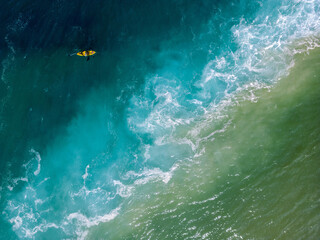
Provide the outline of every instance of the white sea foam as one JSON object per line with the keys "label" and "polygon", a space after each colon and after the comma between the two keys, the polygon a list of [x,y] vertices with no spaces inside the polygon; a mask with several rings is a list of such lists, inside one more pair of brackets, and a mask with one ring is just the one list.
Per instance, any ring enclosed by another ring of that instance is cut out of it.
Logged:
{"label": "white sea foam", "polygon": [[156,169],[148,170],[146,171],[141,174],[145,177],[139,179],[134,182],[134,184],[138,185],[142,185],[147,183],[151,181],[158,180],[160,180],[164,182],[164,183],[168,183],[170,180],[172,176],[173,175],[169,172],[164,172],[159,169],[160,168],[154,168]]}
{"label": "white sea foam", "polygon": [[204,69],[202,79],[199,85],[204,87],[203,96],[209,96],[210,88],[206,83],[210,81],[223,81],[229,84],[227,88],[231,89],[234,81],[238,87],[255,81],[272,83],[288,73],[288,71],[292,65],[292,56],[295,52],[289,48],[298,39],[304,38],[303,44],[307,43],[310,49],[319,46],[319,39],[311,36],[319,35],[320,31],[320,19],[316,9],[319,9],[319,1],[298,1],[294,5],[289,1],[284,1],[277,12],[270,12],[271,17],[263,6],[258,13],[256,19],[250,22],[243,18],[239,20],[239,24],[233,26],[232,30],[235,40],[239,47],[235,52],[230,51],[230,53],[222,57],[216,56],[214,60],[210,61]]}
{"label": "white sea foam", "polygon": [[85,215],[79,212],[72,213],[67,216],[65,222],[64,220],[63,225],[66,225],[73,224],[73,221],[76,221],[76,232],[78,239],[85,239],[88,233],[88,228],[98,225],[101,223],[107,222],[112,220],[119,214],[120,208],[121,207],[118,207],[110,212],[110,213],[100,216],[90,217],[85,216]]}
{"label": "white sea foam", "polygon": [[100,223],[109,221],[113,219],[117,216],[120,209],[120,206],[109,213],[101,216],[89,217],[89,218],[79,212],[72,213],[67,216],[66,219],[68,221],[76,220],[80,226],[91,227],[99,224]]}
{"label": "white sea foam", "polygon": [[50,179],[50,177],[46,178],[43,178],[45,179],[41,181],[37,186],[41,185],[42,184]]}
{"label": "white sea foam", "polygon": [[169,171],[163,171],[159,168],[154,168],[150,169],[146,168],[143,171],[139,172],[129,171],[124,175],[125,179],[136,179],[133,184],[133,185],[128,186],[124,186],[121,182],[117,181],[115,181],[116,185],[120,185],[123,192],[123,189],[125,193],[127,193],[129,189],[129,194],[125,194],[125,198],[131,195],[133,189],[134,189],[135,185],[142,185],[146,184],[150,182],[154,182],[161,181],[166,184],[169,182],[172,177],[174,171],[178,168],[178,164],[174,164],[170,169]]}
{"label": "white sea foam", "polygon": [[148,143],[145,147],[145,151],[144,155],[145,161],[149,160],[150,158],[150,152],[149,154],[150,149],[150,145]]}
{"label": "white sea foam", "polygon": [[85,186],[86,177],[87,178],[89,174],[88,175],[88,170],[90,166],[91,165],[87,165],[85,170],[85,174],[83,175],[82,176],[84,183]]}
{"label": "white sea foam", "polygon": [[22,177],[18,178],[12,179],[12,183],[11,185],[7,185],[7,188],[11,191],[13,190],[16,185],[18,185],[19,182],[28,182],[28,178],[26,177]]}
{"label": "white sea foam", "polygon": [[14,217],[16,218],[12,218],[9,220],[11,224],[12,222],[13,224],[13,230],[16,230],[20,228],[23,222],[21,217],[19,216]]}
{"label": "white sea foam", "polygon": [[[288,74],[289,70],[294,66],[293,55],[305,51],[319,47],[319,40],[318,36],[320,31],[320,19],[315,9],[319,8],[319,2],[313,1],[306,2],[298,1],[299,5],[292,7],[289,2],[284,1],[285,5],[280,8],[277,17],[272,19],[268,15],[262,20],[261,14],[252,22],[248,22],[244,19],[241,19],[239,24],[234,26],[232,29],[233,34],[239,46],[238,50],[234,52],[230,51],[230,55],[222,58],[217,57],[208,63],[204,69],[202,79],[198,86],[204,87],[201,97],[210,97],[210,86],[205,85],[211,81],[227,81],[230,90],[230,84],[236,84],[235,93],[224,91],[225,96],[220,101],[209,104],[203,117],[204,121],[202,121],[189,131],[190,136],[195,137],[215,119],[224,115],[223,109],[236,103],[241,99],[235,97],[239,92],[244,91],[248,92],[243,96],[243,100],[249,100],[255,103],[258,99],[254,92],[258,89],[264,88],[269,89],[271,83]],[[290,11],[289,15],[284,14],[285,11]],[[242,81],[246,79],[251,81]]]}
{"label": "white sea foam", "polygon": [[60,227],[53,223],[43,223],[45,224],[40,224],[33,228],[32,230],[28,229],[24,229],[25,231],[25,238],[27,238],[34,239],[34,235],[38,233],[39,232],[45,232],[49,229],[47,228],[54,228],[58,229]]}
{"label": "white sea foam", "polygon": [[103,189],[99,187],[93,189],[89,189],[85,186],[82,186],[79,190],[78,192],[73,192],[69,193],[70,196],[73,201],[75,197],[79,197],[83,199],[100,199],[100,198],[105,196],[108,195],[108,192]]}
{"label": "white sea foam", "polygon": [[[201,79],[194,85],[202,89],[199,93],[193,94],[192,100],[185,100],[186,87],[177,76],[168,79],[168,72],[172,71],[172,66],[170,62],[166,68],[160,70],[153,76],[147,78],[144,95],[134,96],[131,100],[131,105],[129,109],[128,123],[132,131],[147,132],[157,137],[171,134],[178,126],[191,124],[195,119],[192,113],[186,111],[183,104],[187,102],[194,104],[198,113],[208,114],[214,106],[226,104],[232,93],[238,89],[246,88],[248,84],[259,86],[259,84],[271,84],[287,74],[289,70],[293,65],[292,61],[294,52],[291,47],[298,39],[305,38],[304,45],[307,41],[309,50],[319,45],[318,37],[311,37],[320,33],[320,20],[317,13],[319,2],[315,1],[298,1],[294,5],[289,1],[283,1],[282,4],[274,3],[276,5],[270,11],[262,6],[255,19],[250,20],[243,18],[230,29],[233,35],[232,43],[239,45],[236,49],[222,52],[222,54],[214,56],[203,68]],[[256,96],[250,92],[248,98],[252,101],[257,101]],[[170,49],[166,49],[164,53],[159,53],[159,58],[167,55]],[[207,26],[208,30],[214,22],[210,20]],[[209,30],[206,34],[210,35],[213,31]],[[279,8],[276,12],[272,10]]]}
{"label": "white sea foam", "polygon": [[224,125],[222,129],[219,129],[212,132],[208,135],[200,139],[199,141],[207,141],[209,138],[211,142],[212,141],[214,140],[214,135],[218,134],[216,133],[221,133],[225,132],[225,131],[231,123],[232,122],[230,118],[229,121]]}
{"label": "white sea foam", "polygon": [[30,153],[33,153],[35,155],[35,159],[37,162],[37,168],[34,172],[34,175],[37,176],[40,172],[41,168],[41,164],[40,161],[41,163],[41,158],[40,153],[36,151],[33,149],[32,150],[31,148]]}
{"label": "white sea foam", "polygon": [[115,193],[124,198],[131,196],[132,192],[134,188],[133,186],[129,186],[125,185],[120,181],[118,180],[114,180],[113,182],[116,187],[117,185],[117,193]]}
{"label": "white sea foam", "polygon": [[125,176],[127,179],[130,178],[137,179],[134,181],[134,185],[143,185],[150,182],[154,182],[161,181],[166,184],[170,181],[174,172],[178,167],[178,164],[174,164],[170,169],[169,171],[165,172],[158,168],[148,169],[147,168],[143,170],[143,171],[139,173],[132,171],[128,171]]}
{"label": "white sea foam", "polygon": [[[170,79],[156,75],[148,80],[144,96],[135,96],[131,99],[132,107],[130,108],[131,116],[128,117],[128,123],[132,130],[135,130],[152,133],[162,133],[167,130],[173,131],[177,126],[190,123],[191,119],[178,117],[173,116],[180,111],[182,107],[181,103],[179,101],[180,87],[178,81],[180,80]],[[155,99],[146,98],[150,95],[155,95]],[[141,118],[140,115],[144,115],[147,114],[147,118]],[[147,113],[146,110],[150,110]]]}

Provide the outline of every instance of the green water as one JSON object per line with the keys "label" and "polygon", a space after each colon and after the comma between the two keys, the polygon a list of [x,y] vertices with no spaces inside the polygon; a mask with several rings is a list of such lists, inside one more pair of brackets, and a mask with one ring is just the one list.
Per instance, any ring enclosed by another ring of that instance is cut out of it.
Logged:
{"label": "green water", "polygon": [[[290,70],[290,74],[271,88],[266,87],[253,92],[257,97],[257,101],[243,100],[243,96],[247,96],[249,90],[240,93],[234,98],[237,103],[227,109],[222,120],[216,120],[202,128],[198,136],[203,139],[200,143],[199,149],[204,149],[204,153],[180,164],[167,184],[161,181],[138,186],[134,191],[133,196],[128,198],[121,206],[120,215],[113,220],[91,228],[87,239],[289,239],[317,239],[320,235],[320,156],[320,49],[295,56],[295,66]],[[225,126],[225,131],[219,131],[213,136],[204,138],[216,130],[220,130]],[[194,126],[185,131],[190,138],[190,130],[200,126]]]}

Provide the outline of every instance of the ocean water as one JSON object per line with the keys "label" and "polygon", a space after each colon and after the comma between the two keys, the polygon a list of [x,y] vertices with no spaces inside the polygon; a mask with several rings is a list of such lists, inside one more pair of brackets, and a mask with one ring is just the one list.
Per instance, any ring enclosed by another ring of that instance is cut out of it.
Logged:
{"label": "ocean water", "polygon": [[[3,1],[0,16],[3,26],[0,30],[1,79],[0,84],[0,239],[319,239],[320,231],[320,0],[285,0],[269,1],[243,0],[221,1],[211,0],[195,1],[187,0],[157,1],[136,0],[78,1],[55,0],[51,1]],[[82,57],[68,55],[85,49],[93,49],[98,53],[88,61]]]}

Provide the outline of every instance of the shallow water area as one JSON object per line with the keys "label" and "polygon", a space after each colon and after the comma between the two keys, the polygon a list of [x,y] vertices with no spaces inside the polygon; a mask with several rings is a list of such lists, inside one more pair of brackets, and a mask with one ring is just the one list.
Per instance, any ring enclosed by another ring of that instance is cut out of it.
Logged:
{"label": "shallow water area", "polygon": [[[258,97],[256,101],[242,100],[247,93],[242,91],[234,100],[238,103],[226,110],[228,116],[221,120],[227,126],[219,132],[219,124],[209,124],[194,139],[202,139],[198,147],[202,152],[186,161],[181,161],[169,182],[164,183],[160,181],[137,187],[132,196],[127,199],[118,216],[114,220],[91,229],[87,239],[94,239],[100,237],[126,239],[134,238],[145,239],[173,238],[180,239],[202,238],[207,239],[266,239],[284,239],[301,238],[316,239],[319,233],[319,209],[318,200],[320,196],[319,185],[319,142],[320,99],[318,93],[320,89],[319,75],[320,49],[297,55],[294,66],[287,77],[272,87],[252,91]],[[213,138],[212,132],[216,132]]]}

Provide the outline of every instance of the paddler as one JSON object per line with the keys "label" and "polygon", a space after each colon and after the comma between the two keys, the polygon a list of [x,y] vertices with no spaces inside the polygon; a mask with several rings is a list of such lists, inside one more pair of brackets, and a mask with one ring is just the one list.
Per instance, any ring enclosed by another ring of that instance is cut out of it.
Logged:
{"label": "paddler", "polygon": [[90,57],[91,56],[95,54],[96,52],[92,50],[86,50],[84,51],[78,52],[77,54],[78,56],[82,56],[87,57],[87,61],[89,61]]}

